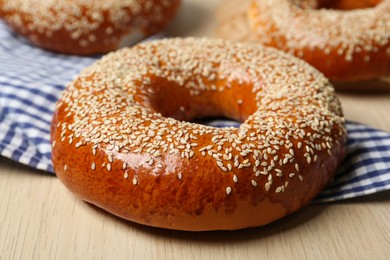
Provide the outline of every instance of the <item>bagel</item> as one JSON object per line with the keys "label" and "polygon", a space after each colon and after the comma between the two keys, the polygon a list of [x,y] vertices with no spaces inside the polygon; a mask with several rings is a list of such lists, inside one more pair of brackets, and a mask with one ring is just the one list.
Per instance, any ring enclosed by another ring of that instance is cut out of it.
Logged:
{"label": "bagel", "polygon": [[[58,101],[51,126],[52,158],[56,174],[66,187],[82,199],[125,219],[142,224],[170,229],[199,231],[206,230],[231,230],[264,225],[290,214],[308,203],[330,182],[345,154],[346,131],[341,106],[329,81],[319,72],[303,61],[272,48],[219,40],[190,38],[186,39],[179,38],[152,41],[110,53],[85,70],[68,86]],[[189,122],[207,116],[224,116],[243,122],[238,128],[218,128]]]}
{"label": "bagel", "polygon": [[106,53],[134,43],[163,29],[173,18],[178,8],[180,0],[68,0],[64,1],[54,0],[0,0],[0,16],[9,26],[38,46],[49,50],[68,54],[87,55]]}
{"label": "bagel", "polygon": [[256,35],[257,41],[268,46],[272,46],[301,58],[325,74],[325,76],[334,81],[360,81],[380,78],[390,74],[390,0],[257,0],[253,0],[248,10],[249,23],[252,30]]}

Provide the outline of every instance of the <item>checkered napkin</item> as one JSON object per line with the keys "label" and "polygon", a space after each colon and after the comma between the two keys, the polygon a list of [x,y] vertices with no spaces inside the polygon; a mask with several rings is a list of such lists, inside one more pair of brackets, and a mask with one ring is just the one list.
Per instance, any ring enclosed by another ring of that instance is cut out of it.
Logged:
{"label": "checkered napkin", "polygon": [[[0,154],[13,160],[31,167],[53,173],[50,157],[51,147],[49,142],[50,134],[49,130],[55,103],[64,87],[69,82],[84,68],[97,59],[91,58],[68,56],[50,53],[34,47],[12,33],[0,21]],[[333,182],[318,197],[314,202],[333,201],[360,196],[390,189],[390,134],[361,124],[347,122],[348,134],[347,157]],[[216,127],[237,126],[236,122],[216,120],[207,123]]]}

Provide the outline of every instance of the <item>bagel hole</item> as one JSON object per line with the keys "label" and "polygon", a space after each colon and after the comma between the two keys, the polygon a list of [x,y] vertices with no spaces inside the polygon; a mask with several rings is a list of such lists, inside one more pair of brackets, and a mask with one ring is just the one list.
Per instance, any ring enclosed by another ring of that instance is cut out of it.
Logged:
{"label": "bagel hole", "polygon": [[180,121],[185,121],[194,123],[214,126],[219,127],[237,127],[246,120],[249,115],[253,114],[256,110],[254,95],[249,95],[244,93],[251,93],[252,86],[233,82],[228,83],[230,86],[223,91],[205,91],[195,95],[191,93],[189,89],[162,78],[152,78],[150,87],[144,90],[142,103],[165,117],[170,117]]}
{"label": "bagel hole", "polygon": [[341,10],[346,11],[350,10],[361,9],[372,8],[376,6],[382,2],[384,0],[318,0],[317,3],[317,8],[315,9],[322,9]]}
{"label": "bagel hole", "polygon": [[221,116],[217,117],[210,117],[205,116],[207,117],[197,118],[189,121],[193,123],[199,124],[221,128],[225,128],[230,127],[238,128],[240,126],[242,122],[238,121],[237,120]]}

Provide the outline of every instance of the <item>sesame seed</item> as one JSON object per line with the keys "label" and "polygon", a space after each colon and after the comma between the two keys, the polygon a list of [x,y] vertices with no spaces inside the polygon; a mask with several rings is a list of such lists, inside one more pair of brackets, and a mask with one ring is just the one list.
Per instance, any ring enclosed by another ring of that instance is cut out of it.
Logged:
{"label": "sesame seed", "polygon": [[231,194],[232,190],[232,188],[231,187],[227,187],[226,189],[226,193],[227,195]]}
{"label": "sesame seed", "polygon": [[227,165],[228,170],[231,171],[232,170],[232,166],[229,162]]}
{"label": "sesame seed", "polygon": [[265,182],[265,190],[268,191],[270,190],[271,185],[268,181],[266,184]]}
{"label": "sesame seed", "polygon": [[284,192],[284,186],[280,186],[276,188],[275,192],[278,193]]}
{"label": "sesame seed", "polygon": [[251,182],[252,186],[256,187],[257,186],[257,182],[255,180],[251,180]]}

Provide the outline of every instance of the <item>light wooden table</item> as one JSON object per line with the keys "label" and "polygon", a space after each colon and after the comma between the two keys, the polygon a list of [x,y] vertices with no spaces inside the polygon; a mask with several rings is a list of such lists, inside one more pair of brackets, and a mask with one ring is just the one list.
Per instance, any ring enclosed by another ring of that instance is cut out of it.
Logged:
{"label": "light wooden table", "polygon": [[[102,211],[79,200],[62,185],[57,178],[15,163],[0,156],[0,259],[168,259],[334,259],[389,259],[390,251],[390,192],[336,203],[311,205],[284,219],[264,227],[231,232],[213,232],[195,233],[172,231],[146,227],[124,221]],[[390,131],[390,93],[365,94],[339,93],[348,119],[370,124],[375,127]],[[186,19],[192,22],[183,22],[171,27],[170,31],[182,35],[197,31],[200,26],[211,29],[204,21],[213,15],[213,10],[223,1],[203,0],[187,0],[184,4],[177,20]]]}

